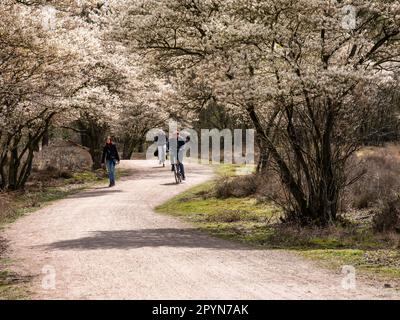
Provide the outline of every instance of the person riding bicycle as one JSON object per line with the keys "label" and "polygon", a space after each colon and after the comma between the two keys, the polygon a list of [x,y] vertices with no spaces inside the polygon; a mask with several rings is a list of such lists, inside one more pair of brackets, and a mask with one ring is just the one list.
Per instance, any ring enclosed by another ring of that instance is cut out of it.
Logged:
{"label": "person riding bicycle", "polygon": [[187,137],[185,140],[181,137],[179,132],[176,132],[176,135],[168,140],[167,145],[167,149],[170,155],[171,169],[171,171],[174,171],[174,166],[178,160],[179,165],[179,169],[182,175],[182,180],[186,180],[185,170],[183,162],[184,155],[186,150],[186,146],[184,145],[190,141],[190,137]]}

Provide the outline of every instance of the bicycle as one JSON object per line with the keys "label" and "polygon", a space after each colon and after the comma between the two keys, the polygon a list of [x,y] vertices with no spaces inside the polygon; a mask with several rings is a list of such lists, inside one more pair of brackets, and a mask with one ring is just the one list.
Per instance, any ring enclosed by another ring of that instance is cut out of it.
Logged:
{"label": "bicycle", "polygon": [[173,163],[173,170],[176,184],[178,184],[182,183],[183,177],[182,172],[181,174],[180,163],[178,159],[174,165]]}

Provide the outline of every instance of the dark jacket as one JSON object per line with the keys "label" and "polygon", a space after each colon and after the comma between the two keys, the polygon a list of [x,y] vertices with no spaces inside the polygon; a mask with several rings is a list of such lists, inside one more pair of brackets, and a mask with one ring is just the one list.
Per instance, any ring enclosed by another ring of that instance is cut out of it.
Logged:
{"label": "dark jacket", "polygon": [[[167,140],[167,150],[173,153],[174,154],[179,152],[179,151],[186,143],[183,139],[179,137],[179,138],[176,139],[176,145],[175,145],[177,149],[175,153],[173,149],[172,151],[170,148],[170,140]],[[172,147],[172,142],[171,145]]]}
{"label": "dark jacket", "polygon": [[102,159],[101,163],[105,163],[105,160],[113,160],[120,161],[120,158],[118,153],[117,148],[115,144],[106,144],[103,149]]}

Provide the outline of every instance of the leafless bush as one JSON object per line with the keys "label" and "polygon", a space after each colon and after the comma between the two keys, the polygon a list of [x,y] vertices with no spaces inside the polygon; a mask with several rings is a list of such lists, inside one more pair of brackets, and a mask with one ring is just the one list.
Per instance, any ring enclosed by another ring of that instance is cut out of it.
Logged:
{"label": "leafless bush", "polygon": [[0,222],[7,218],[8,217],[13,213],[13,209],[12,209],[10,201],[9,196],[3,193],[0,193]]}
{"label": "leafless bush", "polygon": [[35,184],[39,184],[52,185],[52,183],[56,183],[58,179],[69,179],[73,177],[73,173],[67,170],[61,170],[58,168],[51,166],[49,166],[42,170],[36,170],[32,172],[29,182],[29,185]]}
{"label": "leafless bush", "polygon": [[248,197],[252,196],[262,202],[271,201],[283,208],[287,205],[287,195],[283,190],[279,175],[275,171],[269,170],[262,174],[255,174],[233,177],[224,177],[219,179],[216,184],[214,194],[217,198],[242,197]]}
{"label": "leafless bush", "polygon": [[396,196],[395,198],[389,199],[382,201],[376,210],[373,220],[373,227],[376,232],[382,232],[380,233],[389,232],[400,232],[400,197]]}
{"label": "leafless bush", "polygon": [[268,170],[263,174],[259,176],[258,183],[257,198],[264,201],[272,201],[279,205],[280,207],[284,208],[286,203],[287,195],[284,191],[279,175],[273,170]]}
{"label": "leafless bush", "polygon": [[42,151],[38,152],[35,156],[33,165],[33,169],[41,171],[46,170],[50,170],[54,168],[58,169],[61,172],[77,171],[82,170],[90,170],[93,164],[89,152],[84,148],[72,143],[71,141],[54,141],[51,145],[44,147]]}
{"label": "leafless bush", "polygon": [[44,172],[49,174],[51,178],[56,179],[69,179],[73,177],[73,175],[71,171],[67,170],[61,170],[57,168],[49,166],[45,171],[44,169]]}
{"label": "leafless bush", "polygon": [[362,156],[362,161],[359,170],[366,173],[346,190],[345,200],[349,207],[360,209],[369,208],[375,206],[381,201],[394,198],[392,197],[400,191],[400,182],[399,178],[400,172],[400,156],[399,151],[395,148],[389,148],[385,149],[381,149]]}
{"label": "leafless bush", "polygon": [[217,181],[215,189],[215,193],[217,198],[240,197],[247,197],[253,195],[257,192],[258,186],[258,180],[257,176],[252,174],[253,175],[248,175],[236,177],[224,177]]}

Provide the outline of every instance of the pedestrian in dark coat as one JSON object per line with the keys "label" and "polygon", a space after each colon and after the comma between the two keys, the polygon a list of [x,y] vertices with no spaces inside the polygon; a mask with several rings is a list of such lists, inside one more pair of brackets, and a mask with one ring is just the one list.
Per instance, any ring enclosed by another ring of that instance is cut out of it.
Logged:
{"label": "pedestrian in dark coat", "polygon": [[120,163],[120,158],[117,149],[116,145],[113,143],[111,137],[107,137],[106,143],[103,149],[103,151],[101,163],[106,166],[108,172],[110,183],[109,187],[111,187],[115,186],[115,166]]}

